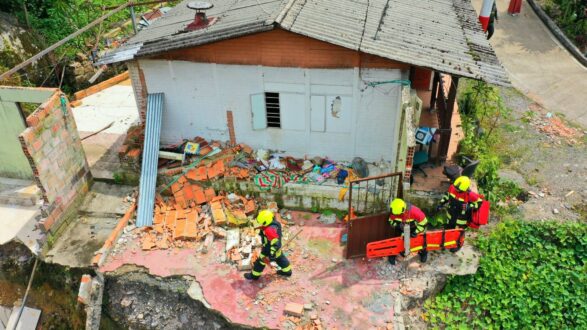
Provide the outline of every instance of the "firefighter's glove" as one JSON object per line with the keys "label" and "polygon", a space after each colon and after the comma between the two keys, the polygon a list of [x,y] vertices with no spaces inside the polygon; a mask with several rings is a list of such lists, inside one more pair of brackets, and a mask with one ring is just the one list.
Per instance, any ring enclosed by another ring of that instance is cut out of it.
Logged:
{"label": "firefighter's glove", "polygon": [[415,230],[410,232],[410,237],[413,238],[417,237],[418,234]]}

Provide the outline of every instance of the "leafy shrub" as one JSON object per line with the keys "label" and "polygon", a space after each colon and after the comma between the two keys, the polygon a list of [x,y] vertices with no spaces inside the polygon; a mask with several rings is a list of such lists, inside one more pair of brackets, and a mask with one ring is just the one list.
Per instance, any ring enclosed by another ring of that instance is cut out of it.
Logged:
{"label": "leafy shrub", "polygon": [[587,252],[587,226],[577,222],[564,223],[550,222],[528,222],[507,220],[500,223],[490,235],[479,237],[475,244],[483,254],[477,274],[466,276],[457,276],[450,278],[444,290],[439,295],[425,302],[426,312],[423,316],[432,328],[521,329],[587,329],[587,268],[585,263]]}
{"label": "leafy shrub", "polygon": [[[501,181],[498,174],[501,162],[492,146],[498,145],[501,137],[499,127],[510,118],[511,110],[504,106],[498,89],[480,81],[466,81],[464,90],[459,100],[459,108],[461,115],[464,138],[459,145],[459,155],[467,158],[479,160],[480,162],[475,174],[479,185],[479,192],[485,195],[488,200],[495,202],[519,195],[523,191],[515,183]],[[464,166],[464,157],[462,163]]]}
{"label": "leafy shrub", "polygon": [[555,22],[576,46],[584,52],[587,52],[587,1],[581,0],[544,0],[540,2],[545,11]]}

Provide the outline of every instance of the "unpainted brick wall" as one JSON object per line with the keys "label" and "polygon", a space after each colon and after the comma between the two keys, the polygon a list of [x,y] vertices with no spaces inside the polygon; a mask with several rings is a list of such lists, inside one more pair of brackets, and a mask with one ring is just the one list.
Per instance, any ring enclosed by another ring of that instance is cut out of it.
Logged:
{"label": "unpainted brick wall", "polygon": [[36,183],[41,190],[44,203],[42,207],[42,219],[39,224],[41,229],[47,232],[58,226],[68,208],[75,201],[83,197],[88,190],[91,179],[89,168],[69,103],[64,96],[63,99],[66,103],[64,109],[61,104],[62,98],[57,90],[51,97],[26,119],[28,128],[20,134],[19,139],[33,171]]}
{"label": "unpainted brick wall", "polygon": [[144,75],[137,61],[131,61],[127,63],[127,67],[129,71],[129,75],[135,96],[136,103],[139,110],[140,120],[143,126],[146,120],[147,96],[147,91],[145,79]]}

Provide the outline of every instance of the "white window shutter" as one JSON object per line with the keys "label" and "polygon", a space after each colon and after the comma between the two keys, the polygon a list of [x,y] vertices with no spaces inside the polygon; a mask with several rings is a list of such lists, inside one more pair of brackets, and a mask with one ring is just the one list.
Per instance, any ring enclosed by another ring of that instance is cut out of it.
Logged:
{"label": "white window shutter", "polygon": [[267,129],[266,107],[265,102],[265,97],[264,92],[260,94],[251,94],[251,103],[252,119],[253,129],[256,130]]}
{"label": "white window shutter", "polygon": [[305,97],[303,94],[285,93],[280,93],[279,96],[280,107],[281,127],[282,129],[293,130],[299,130],[304,131],[306,126],[305,105]]}
{"label": "white window shutter", "polygon": [[326,96],[311,95],[311,132],[325,132],[326,128],[325,126],[326,118]]}

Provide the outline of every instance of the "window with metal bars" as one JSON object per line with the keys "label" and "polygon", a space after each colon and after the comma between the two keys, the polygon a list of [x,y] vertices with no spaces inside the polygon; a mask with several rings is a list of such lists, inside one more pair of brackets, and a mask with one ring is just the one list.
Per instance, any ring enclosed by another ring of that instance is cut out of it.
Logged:
{"label": "window with metal bars", "polygon": [[266,92],[265,95],[266,117],[267,119],[267,127],[281,128],[280,109],[279,97],[279,93],[270,92]]}

